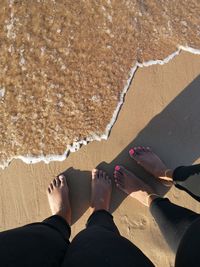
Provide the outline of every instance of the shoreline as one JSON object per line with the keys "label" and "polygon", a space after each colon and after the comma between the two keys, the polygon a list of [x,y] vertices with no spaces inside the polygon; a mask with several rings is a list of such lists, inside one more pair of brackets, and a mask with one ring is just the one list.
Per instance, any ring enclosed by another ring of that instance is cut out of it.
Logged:
{"label": "shoreline", "polygon": [[162,65],[166,64],[177,56],[183,51],[185,51],[193,54],[200,55],[200,51],[199,49],[195,49],[191,47],[181,46],[182,45],[178,46],[178,50],[168,56],[162,60],[151,60],[147,62],[142,63],[136,62],[136,64],[132,67],[130,72],[129,73],[129,77],[125,86],[120,95],[120,99],[115,110],[114,109],[113,115],[109,123],[106,127],[104,134],[100,136],[94,134],[91,136],[87,137],[83,140],[75,141],[70,145],[68,145],[66,150],[65,150],[64,154],[60,155],[51,155],[43,156],[45,155],[40,155],[36,157],[28,156],[15,156],[11,158],[3,164],[0,164],[0,169],[4,169],[8,167],[11,162],[15,159],[19,159],[23,161],[24,163],[29,164],[33,164],[41,162],[48,164],[53,161],[64,161],[69,155],[71,153],[78,151],[82,146],[92,142],[95,141],[107,140],[111,132],[112,128],[117,120],[119,114],[122,107],[124,103],[124,100],[129,89],[132,81],[136,72],[139,68],[147,67],[158,64]]}

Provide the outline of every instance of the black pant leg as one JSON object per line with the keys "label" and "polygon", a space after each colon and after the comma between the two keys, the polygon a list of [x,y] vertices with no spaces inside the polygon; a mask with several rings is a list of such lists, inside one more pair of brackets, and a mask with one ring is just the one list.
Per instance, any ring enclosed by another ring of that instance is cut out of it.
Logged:
{"label": "black pant leg", "polygon": [[0,233],[0,265],[6,267],[31,267],[35,266],[40,267],[51,267],[49,266],[56,267],[60,266],[62,262],[69,245],[69,242],[67,238],[70,234],[70,230],[69,226],[65,220],[59,216],[56,215],[49,218],[40,223],[35,223],[23,226],[18,228],[5,231]]}
{"label": "black pant leg", "polygon": [[188,209],[181,207],[170,202],[169,199],[165,198],[156,198],[152,203],[150,207],[150,210],[155,219],[158,224],[160,229],[169,245],[172,249],[175,253],[176,252],[182,238],[188,228],[194,221],[200,217],[200,215]]}
{"label": "black pant leg", "polygon": [[60,216],[56,215],[54,215],[44,220],[43,221],[42,223],[47,225],[47,226],[51,227],[59,232],[64,239],[65,239],[67,243],[69,243],[69,239],[71,234],[71,228],[67,222],[66,223],[65,219]]}
{"label": "black pant leg", "polygon": [[200,265],[200,255],[199,251],[200,245],[200,218],[199,218],[193,222],[184,235],[179,246],[176,256],[175,267],[189,267],[187,266],[195,267],[199,267]]}
{"label": "black pant leg", "polygon": [[119,231],[114,223],[112,215],[108,212],[104,210],[93,212],[88,221],[86,225],[86,229],[80,232],[72,241],[67,252],[65,259],[61,267],[78,267],[82,266],[93,267],[110,267],[114,266],[119,267],[152,267],[154,266],[148,258],[133,244],[128,240],[120,235]]}
{"label": "black pant leg", "polygon": [[173,180],[176,182],[182,182],[186,180],[191,176],[197,174],[199,174],[200,172],[200,164],[194,164],[196,165],[186,166],[180,166],[175,169],[173,173]]}
{"label": "black pant leg", "polygon": [[86,224],[87,229],[88,228],[90,227],[97,226],[102,227],[119,235],[120,235],[119,231],[113,220],[113,216],[108,212],[105,210],[99,210],[95,212],[89,217],[89,218]]}
{"label": "black pant leg", "polygon": [[173,173],[173,178],[175,186],[179,189],[184,191],[190,195],[193,198],[199,202],[200,202],[200,164],[195,164],[197,165],[185,166],[181,166],[176,168]]}

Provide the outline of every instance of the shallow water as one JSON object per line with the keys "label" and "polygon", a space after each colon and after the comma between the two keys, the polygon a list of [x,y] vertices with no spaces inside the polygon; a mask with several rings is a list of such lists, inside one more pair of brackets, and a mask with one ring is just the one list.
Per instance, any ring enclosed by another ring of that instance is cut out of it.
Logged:
{"label": "shallow water", "polygon": [[5,166],[15,156],[33,157],[43,159],[48,155],[62,155],[73,142],[86,139],[94,139],[108,133],[108,130],[113,122],[113,114],[117,107],[122,92],[127,83],[131,70],[137,62],[143,63],[152,60],[164,59],[178,49],[179,45],[200,49],[200,0],[194,0],[158,0],[147,1],[143,0],[103,0],[99,1],[81,0],[66,0],[10,1],[2,0],[0,12],[0,132],[0,167]]}

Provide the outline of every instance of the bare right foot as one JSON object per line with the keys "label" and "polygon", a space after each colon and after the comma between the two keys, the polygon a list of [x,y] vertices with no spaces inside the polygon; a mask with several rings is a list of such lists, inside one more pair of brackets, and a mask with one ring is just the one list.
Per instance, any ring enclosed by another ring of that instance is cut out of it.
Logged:
{"label": "bare right foot", "polygon": [[[150,173],[155,177],[159,178],[166,181],[169,181],[168,186],[171,184],[171,186],[173,181],[172,177],[173,171],[167,168],[166,166],[156,154],[148,147],[135,147],[129,151],[129,154],[132,159],[133,159],[146,170],[146,171]],[[164,184],[167,185],[167,184],[168,183]]]}
{"label": "bare right foot", "polygon": [[47,192],[50,208],[52,212],[52,215],[58,215],[62,217],[71,225],[71,208],[69,198],[69,190],[66,179],[64,175],[59,175],[51,182],[47,190]]}
{"label": "bare right foot", "polygon": [[95,211],[105,209],[103,210],[109,211],[112,188],[112,185],[111,180],[105,172],[101,170],[95,169],[92,172],[92,185],[91,206],[91,211],[93,212]]}
{"label": "bare right foot", "polygon": [[132,197],[136,199],[144,205],[149,207],[151,203],[155,198],[159,197],[161,197],[156,194],[155,193],[151,187],[144,182],[133,173],[129,171],[125,168],[122,166],[116,166],[115,168],[114,175],[116,186],[124,192]]}

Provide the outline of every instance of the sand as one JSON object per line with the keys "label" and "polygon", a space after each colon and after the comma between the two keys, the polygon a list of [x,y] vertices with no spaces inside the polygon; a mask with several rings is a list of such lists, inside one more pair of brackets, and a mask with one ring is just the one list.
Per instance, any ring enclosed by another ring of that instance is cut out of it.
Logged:
{"label": "sand", "polygon": [[200,5],[199,0],[190,0],[178,1],[164,0],[160,1],[154,0],[149,1],[137,0],[118,0],[114,1],[106,0],[91,1],[87,0],[82,1],[66,0],[55,1],[47,0],[29,1],[1,0],[0,22],[0,114],[4,115],[0,117],[0,167],[6,166],[12,158],[23,156],[27,158],[33,157],[43,159],[52,158],[56,155],[61,157],[69,147],[72,143],[82,140],[95,139],[106,136],[113,122],[112,118],[120,100],[120,96],[130,76],[131,70],[138,62],[143,63],[152,60],[162,60],[178,50],[181,46],[185,49],[191,48],[200,49],[199,21]]}
{"label": "sand", "polygon": [[[95,141],[83,147],[77,152],[73,153],[63,162],[40,163],[28,165],[19,160],[12,161],[8,168],[0,171],[0,227],[1,231],[36,221],[39,221],[50,215],[50,212],[45,191],[48,184],[53,177],[59,173],[67,170],[69,186],[70,186],[73,215],[72,238],[84,227],[89,214],[90,188],[90,170],[99,165],[111,175],[116,164],[122,164],[150,183],[156,186],[154,179],[134,164],[128,155],[128,149],[133,145],[150,145],[161,157],[170,169],[182,164],[192,164],[200,161],[200,145],[199,141],[200,131],[199,111],[200,101],[199,95],[200,81],[200,56],[183,52],[167,64],[161,66],[157,65],[138,69],[126,97],[122,108],[108,140],[99,142]],[[148,209],[135,200],[118,191],[114,186],[113,191],[111,211],[122,234],[137,245],[156,265],[166,267],[173,266],[174,257],[167,245]],[[173,202],[191,209],[200,213],[200,205],[185,193],[173,188],[167,195]]]}

